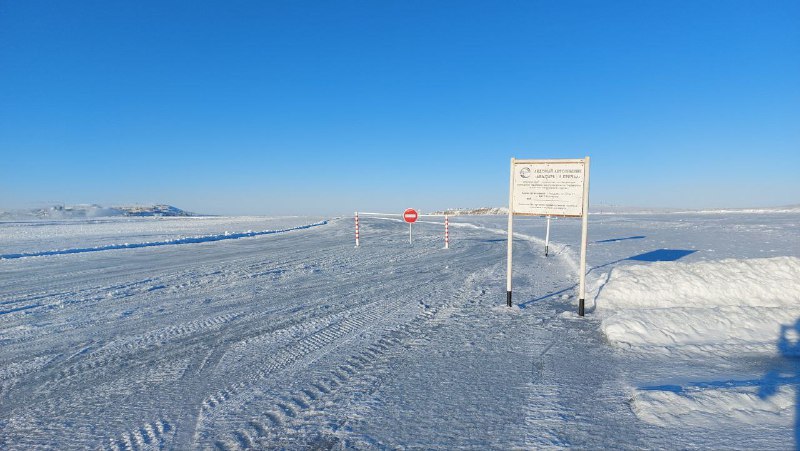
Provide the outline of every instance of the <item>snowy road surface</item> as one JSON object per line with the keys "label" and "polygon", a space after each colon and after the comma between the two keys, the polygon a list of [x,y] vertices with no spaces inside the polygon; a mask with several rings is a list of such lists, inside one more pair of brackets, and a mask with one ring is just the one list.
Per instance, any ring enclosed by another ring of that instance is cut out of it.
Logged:
{"label": "snowy road surface", "polygon": [[[335,218],[311,228],[297,228],[321,222],[321,218],[236,218],[126,219],[0,223],[0,299],[0,448],[6,449],[407,448],[532,449],[546,447],[610,448],[741,448],[782,449],[794,446],[797,371],[792,359],[760,346],[695,348],[627,345],[603,334],[603,322],[611,319],[602,302],[631,280],[614,268],[738,259],[800,257],[800,214],[674,215],[595,215],[590,220],[589,280],[598,304],[581,319],[574,313],[579,221],[554,220],[551,257],[543,257],[543,220],[525,218],[515,223],[515,308],[505,309],[505,217],[451,217],[451,249],[443,250],[442,221],[426,218],[415,224],[414,245],[408,245],[407,226],[391,218],[361,217],[361,248],[354,248],[352,218]],[[736,380],[758,392],[764,379],[781,382],[770,396],[755,397],[736,389]],[[744,395],[743,410],[732,415],[724,407]],[[200,239],[177,245],[166,242],[191,237],[220,237],[231,239]],[[112,245],[163,242],[160,246],[118,248]],[[280,231],[256,236],[230,236],[255,231]]]}

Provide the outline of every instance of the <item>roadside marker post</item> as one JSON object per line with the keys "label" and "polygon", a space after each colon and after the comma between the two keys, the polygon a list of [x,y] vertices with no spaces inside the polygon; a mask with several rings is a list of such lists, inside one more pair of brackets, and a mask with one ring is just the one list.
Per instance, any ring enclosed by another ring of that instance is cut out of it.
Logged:
{"label": "roadside marker post", "polygon": [[[371,216],[401,217],[403,221],[409,224],[409,243],[413,245],[413,228],[412,224],[418,221],[420,217],[425,216],[442,217],[438,214],[426,215],[422,215],[415,209],[409,208],[400,214],[396,213],[354,212],[355,236],[355,247],[360,247],[360,216],[365,214],[368,219]],[[449,229],[449,215],[445,214],[444,217],[444,238],[445,244],[444,249],[449,249],[450,240]]]}
{"label": "roadside marker post", "polygon": [[579,159],[519,160],[512,158],[511,163],[509,194],[507,253],[507,306],[512,307],[513,219],[513,215],[534,216],[547,216],[547,229],[545,243],[545,255],[548,255],[550,222],[551,217],[578,217],[582,218],[581,237],[579,296],[578,315],[585,316],[585,283],[589,201],[589,175],[590,157]]}
{"label": "roadside marker post", "polygon": [[355,247],[359,247],[360,243],[359,238],[359,219],[358,212],[355,212]]}
{"label": "roadside marker post", "polygon": [[445,249],[449,249],[449,224],[448,215],[445,215]]}

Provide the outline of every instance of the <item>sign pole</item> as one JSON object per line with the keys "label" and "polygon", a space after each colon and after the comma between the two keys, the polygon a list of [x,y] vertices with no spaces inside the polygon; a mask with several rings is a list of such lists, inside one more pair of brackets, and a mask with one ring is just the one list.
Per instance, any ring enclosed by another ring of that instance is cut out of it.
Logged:
{"label": "sign pole", "polygon": [[545,249],[545,257],[548,257],[549,241],[550,233],[551,217],[547,216],[546,230]]}
{"label": "sign pole", "polygon": [[405,210],[403,214],[403,218],[405,222],[409,223],[409,244],[412,244],[412,224],[418,219],[419,215],[416,210],[410,208]]}
{"label": "sign pole", "polygon": [[515,158],[511,158],[511,168],[510,175],[509,196],[508,221],[507,253],[507,307],[512,307],[512,258],[513,236],[513,211],[514,181],[514,170]]}
{"label": "sign pole", "polygon": [[580,277],[579,300],[579,316],[584,316],[585,310],[585,286],[586,264],[587,241],[588,229],[589,201],[589,175],[590,157],[586,156],[585,159],[584,176],[583,197],[582,232],[580,259]]}

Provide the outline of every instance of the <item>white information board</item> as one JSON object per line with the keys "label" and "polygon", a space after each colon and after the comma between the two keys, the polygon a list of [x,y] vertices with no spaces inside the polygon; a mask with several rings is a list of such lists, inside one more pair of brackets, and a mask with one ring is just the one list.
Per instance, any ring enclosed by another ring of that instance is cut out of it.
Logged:
{"label": "white information board", "polygon": [[585,301],[586,256],[588,232],[589,188],[589,168],[590,160],[588,156],[582,159],[538,160],[521,160],[511,159],[511,167],[509,196],[507,254],[507,306],[512,307],[513,219],[515,215],[548,216],[548,225],[546,241],[549,241],[549,221],[551,216],[578,217],[582,219],[578,293],[579,301],[578,315],[584,317]]}
{"label": "white information board", "polygon": [[520,215],[579,217],[583,215],[583,202],[585,178],[585,159],[578,160],[515,160],[513,166],[512,208],[513,214]]}

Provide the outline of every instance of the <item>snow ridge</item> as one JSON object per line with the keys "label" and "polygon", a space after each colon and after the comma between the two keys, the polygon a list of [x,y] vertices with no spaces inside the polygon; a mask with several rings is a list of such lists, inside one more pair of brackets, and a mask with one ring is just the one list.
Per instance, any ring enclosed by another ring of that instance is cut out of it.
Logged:
{"label": "snow ridge", "polygon": [[252,231],[233,233],[226,232],[222,234],[216,234],[181,238],[163,241],[113,244],[84,248],[77,248],[31,252],[0,254],[0,260],[9,259],[84,253],[123,249],[128,249],[172,245],[192,244],[246,238],[264,235],[283,233],[311,228],[328,224],[327,219],[320,222],[282,229],[276,230]]}
{"label": "snow ridge", "polygon": [[611,272],[606,283],[598,288],[595,301],[598,310],[603,316],[601,328],[611,342],[643,348],[652,347],[680,347],[687,350],[697,346],[716,346],[740,349],[753,346],[767,350],[774,350],[781,324],[789,324],[800,315],[800,259],[795,257],[776,257],[756,259],[732,259],[694,263],[664,262],[615,268]]}
{"label": "snow ridge", "polygon": [[[679,360],[694,361],[726,360],[744,355],[760,358],[788,357],[785,341],[798,338],[785,336],[800,315],[800,257],[775,257],[771,258],[735,259],[689,263],[669,262],[614,268],[608,275],[608,280],[597,288],[595,298],[597,311],[602,320],[601,329],[610,342],[621,348],[654,358],[663,353],[679,367]],[[758,426],[791,427],[794,408],[794,386],[799,381],[790,364],[773,370],[765,376],[736,376],[715,381],[693,382],[671,381],[665,384],[633,388],[631,408],[640,420],[663,427],[687,427],[713,429],[730,422]]]}

